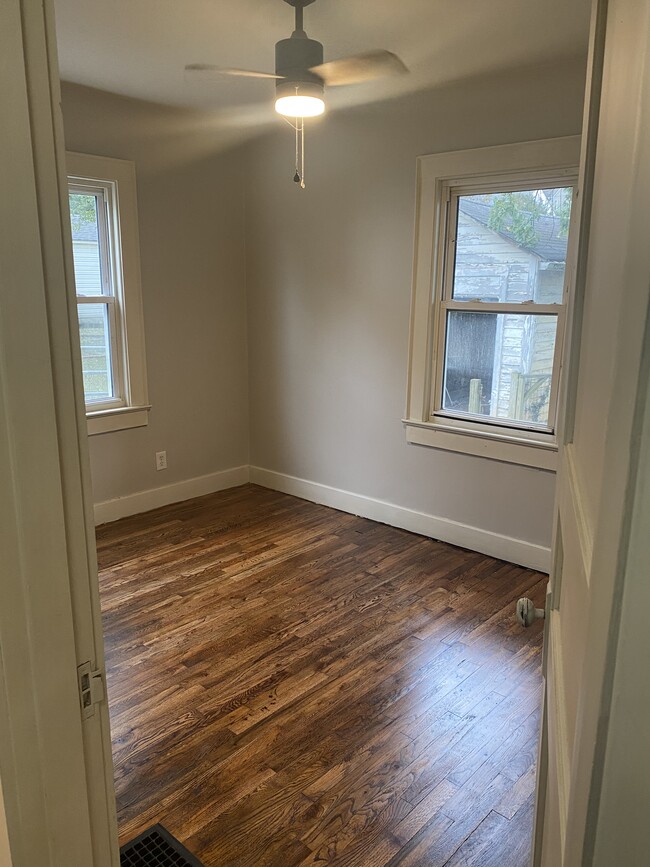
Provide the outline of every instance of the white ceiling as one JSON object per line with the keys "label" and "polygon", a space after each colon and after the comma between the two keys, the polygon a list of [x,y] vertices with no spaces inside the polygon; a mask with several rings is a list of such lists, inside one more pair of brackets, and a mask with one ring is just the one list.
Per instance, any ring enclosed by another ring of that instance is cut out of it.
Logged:
{"label": "white ceiling", "polygon": [[[197,82],[184,74],[184,64],[199,62],[274,71],[274,42],[289,36],[293,28],[293,9],[280,0],[55,0],[61,78],[127,96],[175,106],[188,106],[218,112],[225,119],[263,123],[272,112],[272,81],[222,79]],[[326,60],[375,48],[386,48],[399,54],[412,72],[408,76],[329,91],[328,104],[333,107],[380,99],[494,71],[568,59],[586,54],[590,0],[320,0],[305,9],[305,27],[309,35],[324,43]]]}

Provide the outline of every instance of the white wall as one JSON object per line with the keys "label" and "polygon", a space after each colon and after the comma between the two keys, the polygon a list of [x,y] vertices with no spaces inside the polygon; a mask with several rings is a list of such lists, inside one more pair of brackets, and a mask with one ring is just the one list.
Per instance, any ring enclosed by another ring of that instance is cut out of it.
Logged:
{"label": "white wall", "polygon": [[[248,421],[246,323],[244,272],[244,207],[241,153],[222,152],[206,117],[149,104],[70,84],[62,85],[66,144],[69,150],[135,160],[137,180],[144,316],[150,403],[151,407],[149,426],[89,437],[95,500],[99,502],[234,467],[248,464]],[[166,449],[169,469],[158,473],[154,466],[154,452]]]}
{"label": "white wall", "polygon": [[414,224],[415,160],[421,154],[573,134],[580,132],[584,69],[579,63],[528,70],[454,84],[397,101],[336,113],[308,126],[306,154],[306,191],[293,184],[293,141],[288,126],[247,146],[246,225],[249,365],[250,369],[251,465],[306,479],[544,546],[550,545],[554,474],[538,470],[406,444],[401,419],[404,412]]}

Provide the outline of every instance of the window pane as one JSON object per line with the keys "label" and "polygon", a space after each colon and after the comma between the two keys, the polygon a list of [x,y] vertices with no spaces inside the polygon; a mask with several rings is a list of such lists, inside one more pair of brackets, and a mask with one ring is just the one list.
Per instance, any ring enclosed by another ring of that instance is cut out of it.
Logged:
{"label": "window pane", "polygon": [[77,294],[86,295],[101,295],[103,291],[102,286],[101,260],[100,253],[100,237],[98,219],[98,195],[89,193],[70,193],[69,198],[73,246],[73,255],[76,289]]}
{"label": "window pane", "polygon": [[496,419],[505,419],[547,426],[549,417],[549,403],[557,324],[557,317],[553,315],[527,315],[448,311],[442,408],[451,412],[470,413]]}
{"label": "window pane", "polygon": [[78,308],[84,389],[86,403],[104,401],[113,397],[109,324],[107,304],[103,303],[93,304],[77,304]]}
{"label": "window pane", "polygon": [[544,304],[562,303],[567,251],[568,231],[572,200],[572,187],[462,196],[458,197],[458,216],[456,254],[453,282],[453,298],[457,300],[477,299],[492,302],[512,302],[533,301]]}

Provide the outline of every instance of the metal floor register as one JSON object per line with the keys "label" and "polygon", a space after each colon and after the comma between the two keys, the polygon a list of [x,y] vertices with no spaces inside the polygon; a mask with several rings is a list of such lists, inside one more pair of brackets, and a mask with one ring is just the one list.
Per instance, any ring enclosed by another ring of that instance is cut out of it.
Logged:
{"label": "metal floor register", "polygon": [[121,867],[204,867],[197,858],[193,855],[161,825],[157,824],[151,827],[120,848],[120,861]]}

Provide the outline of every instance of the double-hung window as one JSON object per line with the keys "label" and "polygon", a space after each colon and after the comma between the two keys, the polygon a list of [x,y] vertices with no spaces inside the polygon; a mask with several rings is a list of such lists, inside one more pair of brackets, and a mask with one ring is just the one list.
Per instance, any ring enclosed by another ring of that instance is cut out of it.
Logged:
{"label": "double-hung window", "polygon": [[412,309],[407,438],[411,442],[551,469],[555,466],[557,413],[566,317],[571,291],[572,214],[577,174],[578,139],[568,138],[422,157],[419,166],[418,217],[414,289]]}
{"label": "double-hung window", "polygon": [[69,195],[73,255],[85,401],[90,433],[99,433],[146,424],[148,411],[141,298],[134,166],[126,161],[68,153]]}
{"label": "double-hung window", "polygon": [[120,331],[121,319],[115,279],[114,241],[109,230],[109,214],[113,206],[113,190],[108,183],[79,182],[69,186],[69,197],[73,243],[76,288],[85,399],[87,407],[98,410],[123,406],[122,366],[120,356]]}

